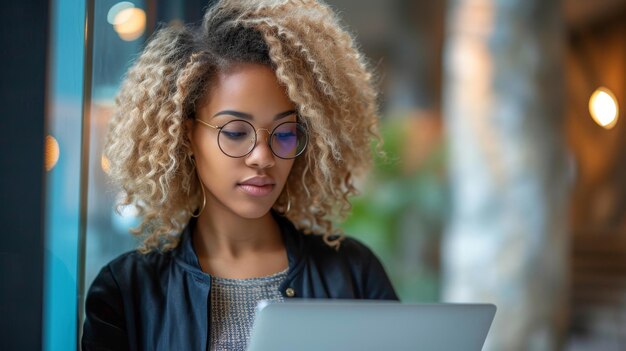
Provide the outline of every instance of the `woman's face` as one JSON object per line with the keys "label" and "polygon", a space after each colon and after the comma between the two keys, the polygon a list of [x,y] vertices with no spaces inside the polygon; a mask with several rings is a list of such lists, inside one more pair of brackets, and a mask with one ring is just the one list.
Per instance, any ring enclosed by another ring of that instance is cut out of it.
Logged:
{"label": "woman's face", "polygon": [[239,64],[225,73],[219,73],[212,83],[209,91],[196,109],[196,118],[219,128],[234,120],[246,120],[257,130],[257,138],[255,148],[244,157],[236,158],[227,156],[220,148],[229,151],[227,143],[237,139],[237,130],[224,128],[218,146],[218,135],[220,131],[197,122],[188,121],[188,133],[196,163],[198,173],[205,187],[207,204],[203,212],[219,214],[225,210],[232,212],[244,218],[259,218],[268,213],[282,191],[293,164],[294,159],[282,159],[274,155],[268,143],[269,133],[282,122],[296,122],[295,106],[286,95],[285,90],[279,83],[273,70],[265,65],[255,64]]}

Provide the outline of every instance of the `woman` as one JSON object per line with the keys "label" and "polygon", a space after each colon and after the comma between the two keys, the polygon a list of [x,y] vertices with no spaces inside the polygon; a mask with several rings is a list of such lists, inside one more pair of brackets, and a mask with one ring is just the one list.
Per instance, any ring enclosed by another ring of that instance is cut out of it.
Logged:
{"label": "woman", "polygon": [[126,197],[121,205],[135,204],[140,210],[144,220],[135,233],[144,237],[143,244],[138,250],[121,255],[103,268],[88,291],[82,349],[181,350],[244,350],[247,343],[258,300],[282,301],[295,298],[398,299],[381,264],[368,248],[352,239],[338,235],[331,221],[345,216],[350,206],[346,198],[356,192],[352,184],[353,175],[366,169],[370,163],[369,144],[376,131],[376,95],[361,56],[329,7],[316,1],[260,1],[224,0],[208,10],[200,28],[165,28],[156,33],[126,77],[117,100],[117,110],[111,122],[105,151],[111,163],[111,177],[123,187]]}

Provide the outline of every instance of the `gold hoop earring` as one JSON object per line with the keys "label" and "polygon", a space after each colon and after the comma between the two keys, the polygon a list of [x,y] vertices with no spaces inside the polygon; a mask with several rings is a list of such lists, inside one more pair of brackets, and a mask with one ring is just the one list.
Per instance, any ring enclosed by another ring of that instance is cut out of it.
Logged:
{"label": "gold hoop earring", "polygon": [[196,170],[196,174],[198,178],[198,181],[200,185],[203,197],[203,203],[200,209],[196,215],[192,212],[191,216],[194,218],[198,218],[201,214],[205,208],[206,204],[206,196],[203,183],[202,182],[198,173],[197,174],[197,169],[195,161],[192,154],[190,158],[195,170]]}
{"label": "gold hoop earring", "polygon": [[288,199],[287,206],[285,213],[289,212],[291,207],[291,200],[289,191],[287,187],[285,187],[285,191],[286,189]]}

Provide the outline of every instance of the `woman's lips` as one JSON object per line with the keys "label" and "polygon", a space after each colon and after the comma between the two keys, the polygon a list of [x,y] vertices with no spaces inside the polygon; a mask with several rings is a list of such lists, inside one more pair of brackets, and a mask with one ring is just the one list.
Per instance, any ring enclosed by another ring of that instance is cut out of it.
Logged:
{"label": "woman's lips", "polygon": [[255,196],[263,196],[267,195],[272,192],[273,189],[275,185],[273,184],[260,185],[244,184],[238,184],[238,187],[244,192],[250,195]]}
{"label": "woman's lips", "polygon": [[275,182],[271,177],[265,176],[254,176],[238,183],[238,187],[245,193],[252,196],[263,196],[267,195],[271,193],[275,186]]}

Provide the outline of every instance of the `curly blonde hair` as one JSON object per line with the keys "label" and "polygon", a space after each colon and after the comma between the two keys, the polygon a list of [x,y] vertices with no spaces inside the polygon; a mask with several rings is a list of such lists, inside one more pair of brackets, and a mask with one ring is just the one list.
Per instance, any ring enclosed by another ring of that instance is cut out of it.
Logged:
{"label": "curly blonde hair", "polygon": [[121,186],[125,196],[117,206],[136,205],[143,220],[140,226],[132,230],[133,234],[145,236],[140,251],[168,250],[178,246],[180,232],[202,200],[199,181],[189,155],[191,150],[184,123],[186,119],[195,118],[195,105],[205,94],[216,74],[238,63],[260,63],[271,67],[297,109],[300,121],[305,124],[309,133],[309,144],[304,154],[296,159],[283,192],[274,205],[275,211],[284,212],[290,197],[291,208],[285,215],[304,233],[321,232],[329,246],[339,245],[333,222],[346,216],[351,206],[347,197],[356,193],[352,178],[371,166],[370,143],[373,137],[378,140],[376,93],[366,61],[330,7],[316,0],[223,0],[207,10],[202,25],[194,28],[180,25],[161,29],[156,32],[126,76],[116,100],[116,110],[109,125],[105,153],[110,161],[110,177]]}

